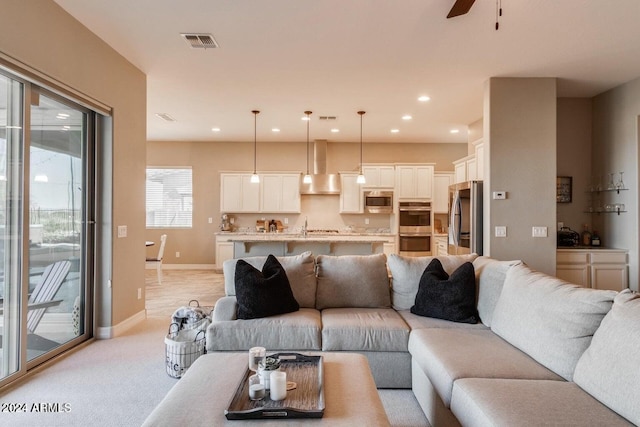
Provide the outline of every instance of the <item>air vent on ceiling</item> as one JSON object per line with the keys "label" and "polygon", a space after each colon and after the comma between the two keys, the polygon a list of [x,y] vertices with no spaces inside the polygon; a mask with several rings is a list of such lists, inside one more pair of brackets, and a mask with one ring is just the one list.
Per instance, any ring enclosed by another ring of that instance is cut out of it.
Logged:
{"label": "air vent on ceiling", "polygon": [[211,34],[197,33],[182,33],[181,35],[190,46],[195,49],[199,49],[218,48],[219,46]]}
{"label": "air vent on ceiling", "polygon": [[330,121],[337,120],[337,116],[318,116],[319,118],[319,120],[326,121]]}
{"label": "air vent on ceiling", "polygon": [[155,115],[159,118],[165,121],[170,122],[175,122],[176,120],[168,114],[166,113],[156,113]]}

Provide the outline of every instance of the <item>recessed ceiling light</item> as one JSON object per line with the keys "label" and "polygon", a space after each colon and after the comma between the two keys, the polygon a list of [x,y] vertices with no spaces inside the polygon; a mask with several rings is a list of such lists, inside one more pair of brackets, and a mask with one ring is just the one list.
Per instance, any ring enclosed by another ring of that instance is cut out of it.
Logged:
{"label": "recessed ceiling light", "polygon": [[407,121],[412,119],[412,116],[410,115],[404,115],[403,114],[402,119]]}
{"label": "recessed ceiling light", "polygon": [[212,132],[219,132],[222,130],[218,127],[214,127],[210,130],[212,130]]}
{"label": "recessed ceiling light", "polygon": [[459,129],[452,129],[451,128],[450,133],[455,134],[459,133]]}
{"label": "recessed ceiling light", "polygon": [[58,113],[56,117],[57,119],[64,120],[68,119],[70,116],[69,114],[65,113]]}
{"label": "recessed ceiling light", "polygon": [[423,95],[418,97],[418,101],[422,102],[426,102],[430,100],[430,97],[426,95]]}
{"label": "recessed ceiling light", "polygon": [[331,131],[332,133],[336,133],[340,132],[340,130],[336,128],[332,128]]}
{"label": "recessed ceiling light", "polygon": [[399,129],[391,129],[391,133],[399,133]]}
{"label": "recessed ceiling light", "polygon": [[279,128],[278,128],[272,128],[272,132],[276,133],[281,131],[280,130]]}

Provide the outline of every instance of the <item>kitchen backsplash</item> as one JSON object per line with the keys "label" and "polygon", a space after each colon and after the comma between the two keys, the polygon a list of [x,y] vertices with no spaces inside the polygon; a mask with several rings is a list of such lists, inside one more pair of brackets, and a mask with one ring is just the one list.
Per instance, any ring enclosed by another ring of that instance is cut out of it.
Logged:
{"label": "kitchen backsplash", "polygon": [[[254,229],[257,221],[263,218],[269,220],[273,219],[281,221],[286,231],[297,232],[303,227],[306,218],[308,229],[317,229],[346,231],[349,227],[355,232],[361,232],[377,230],[391,230],[391,215],[379,214],[339,214],[340,199],[338,195],[302,195],[301,200],[301,214],[230,214],[234,219],[234,230],[243,229]],[[285,218],[289,220],[287,225],[285,222]],[[369,223],[364,223],[367,218]]]}

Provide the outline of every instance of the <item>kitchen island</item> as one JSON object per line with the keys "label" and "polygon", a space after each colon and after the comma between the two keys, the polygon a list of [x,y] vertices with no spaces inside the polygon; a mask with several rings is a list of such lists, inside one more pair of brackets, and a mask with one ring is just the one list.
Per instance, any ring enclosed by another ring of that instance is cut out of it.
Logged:
{"label": "kitchen island", "polygon": [[306,251],[310,251],[315,255],[365,255],[377,253],[395,253],[395,235],[390,233],[309,233],[305,234],[299,233],[255,233],[233,232],[218,232],[216,236],[216,262],[217,268],[222,268],[222,264],[226,259],[265,255],[272,254],[276,256],[286,256],[297,255]]}

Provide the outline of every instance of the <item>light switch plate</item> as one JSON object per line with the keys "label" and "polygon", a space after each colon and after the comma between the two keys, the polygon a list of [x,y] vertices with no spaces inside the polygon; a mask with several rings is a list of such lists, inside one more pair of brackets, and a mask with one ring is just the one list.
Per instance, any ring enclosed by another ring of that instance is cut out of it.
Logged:
{"label": "light switch plate", "polygon": [[118,226],[118,238],[123,238],[127,237],[127,226],[125,225],[120,225],[122,226]]}
{"label": "light switch plate", "polygon": [[504,191],[494,191],[493,194],[493,199],[496,200],[502,200],[506,199],[506,192]]}
{"label": "light switch plate", "polygon": [[532,236],[535,237],[548,237],[548,234],[547,227],[538,226],[534,226],[533,228],[532,226]]}
{"label": "light switch plate", "polygon": [[507,235],[507,227],[505,226],[496,226],[495,229],[495,237],[506,237]]}

